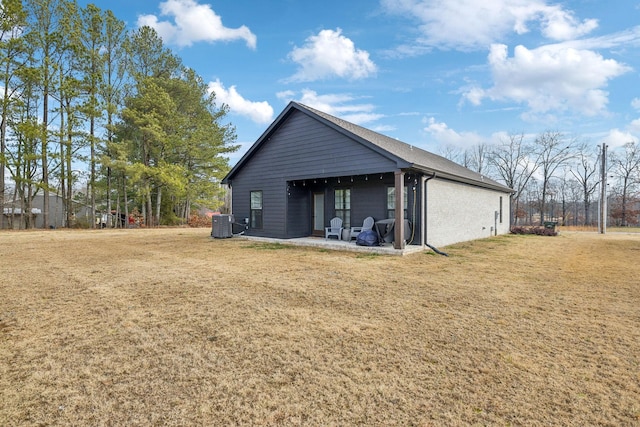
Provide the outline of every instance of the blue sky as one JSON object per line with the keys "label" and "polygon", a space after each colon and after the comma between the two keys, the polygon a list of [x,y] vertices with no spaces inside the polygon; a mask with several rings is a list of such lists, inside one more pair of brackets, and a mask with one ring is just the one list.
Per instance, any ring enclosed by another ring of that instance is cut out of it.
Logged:
{"label": "blue sky", "polygon": [[597,145],[606,142],[613,147],[640,139],[640,0],[601,1],[493,0],[406,0],[350,1],[246,0],[221,1],[201,0],[99,0],[92,2],[103,9],[110,9],[132,29],[145,24],[155,28],[168,46],[209,83],[219,102],[230,105],[229,121],[235,125],[241,150],[230,158],[232,166],[292,99],[435,153],[443,153],[447,146],[464,149],[478,143],[494,143],[509,133],[537,134],[550,129]]}

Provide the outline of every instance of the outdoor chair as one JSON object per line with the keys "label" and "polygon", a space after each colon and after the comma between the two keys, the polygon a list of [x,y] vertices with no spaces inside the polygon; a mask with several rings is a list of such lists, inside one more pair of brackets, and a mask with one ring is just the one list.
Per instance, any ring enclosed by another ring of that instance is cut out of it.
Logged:
{"label": "outdoor chair", "polygon": [[341,218],[335,216],[330,222],[330,227],[325,227],[325,239],[327,239],[331,236],[336,236],[338,240],[342,240],[342,236],[343,228],[342,226],[343,222]]}
{"label": "outdoor chair", "polygon": [[350,232],[350,240],[356,238],[360,232],[371,230],[373,229],[375,223],[374,218],[370,217],[368,217],[364,219],[363,224],[361,227],[351,227]]}

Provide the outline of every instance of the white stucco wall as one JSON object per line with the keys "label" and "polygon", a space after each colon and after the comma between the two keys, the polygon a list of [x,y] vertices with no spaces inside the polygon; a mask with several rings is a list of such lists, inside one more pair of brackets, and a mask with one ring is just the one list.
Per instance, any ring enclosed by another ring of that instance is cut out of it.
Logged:
{"label": "white stucco wall", "polygon": [[501,196],[502,198],[502,222],[497,218],[497,234],[505,234],[509,232],[509,211],[510,207],[509,193],[480,188],[435,178],[427,182],[427,218],[426,239],[427,243],[436,247],[440,247],[459,242],[489,237],[494,235],[495,217],[495,211],[500,212]]}

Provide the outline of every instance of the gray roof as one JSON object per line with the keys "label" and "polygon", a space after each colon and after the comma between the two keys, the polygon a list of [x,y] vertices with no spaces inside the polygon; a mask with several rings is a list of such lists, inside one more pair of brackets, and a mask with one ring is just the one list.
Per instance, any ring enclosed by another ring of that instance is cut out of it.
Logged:
{"label": "gray roof", "polygon": [[294,109],[302,112],[326,124],[336,130],[368,146],[381,154],[394,160],[405,169],[414,169],[431,174],[435,173],[437,177],[443,178],[507,192],[513,192],[510,188],[500,183],[460,165],[443,157],[387,136],[328,114],[297,102],[291,102],[272,124],[229,173],[223,182],[232,176],[248,159],[252,154],[268,137],[290,113]]}

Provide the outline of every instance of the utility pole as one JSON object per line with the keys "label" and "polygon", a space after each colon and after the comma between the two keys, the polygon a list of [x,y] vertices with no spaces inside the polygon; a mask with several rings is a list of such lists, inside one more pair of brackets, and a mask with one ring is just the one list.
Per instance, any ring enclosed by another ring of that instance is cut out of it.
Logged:
{"label": "utility pole", "polygon": [[600,213],[599,211],[600,219],[599,223],[600,227],[599,231],[602,235],[606,233],[607,207],[607,185],[606,181],[607,175],[606,160],[607,146],[604,142],[602,145],[601,162],[601,183],[600,206]]}

